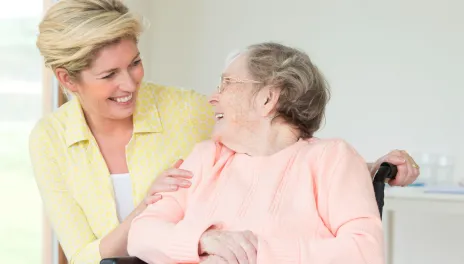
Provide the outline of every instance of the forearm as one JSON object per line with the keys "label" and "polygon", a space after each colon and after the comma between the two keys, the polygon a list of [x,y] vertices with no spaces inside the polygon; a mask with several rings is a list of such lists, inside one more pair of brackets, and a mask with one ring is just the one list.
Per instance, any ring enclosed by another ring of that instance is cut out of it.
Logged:
{"label": "forearm", "polygon": [[165,197],[161,201],[151,206],[141,214],[135,218],[131,226],[128,237],[128,251],[129,255],[137,257],[149,263],[159,261],[160,257],[168,259],[173,262],[178,263],[196,263],[199,261],[198,250],[199,239],[202,234],[209,226],[207,221],[196,218],[195,219],[183,220],[183,212],[173,199]]}
{"label": "forearm", "polygon": [[101,239],[99,247],[101,257],[106,258],[118,256],[128,256],[127,247],[128,235],[131,223],[135,217],[141,213],[146,207],[143,201],[137,208],[133,210],[131,214],[127,216],[125,220],[116,228],[104,237]]}
{"label": "forearm", "polygon": [[366,264],[384,264],[382,228],[381,230],[381,223],[375,218],[370,218],[356,220],[357,223],[351,223],[344,227],[336,237],[330,238],[322,238],[310,239],[302,237],[298,238],[272,237],[267,238],[259,237],[258,258],[258,264],[271,263],[324,263],[343,264],[347,263]]}

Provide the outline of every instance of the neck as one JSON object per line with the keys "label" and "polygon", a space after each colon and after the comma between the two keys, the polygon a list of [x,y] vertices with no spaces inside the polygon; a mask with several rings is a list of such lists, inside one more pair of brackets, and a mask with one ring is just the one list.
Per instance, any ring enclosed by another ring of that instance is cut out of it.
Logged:
{"label": "neck", "polygon": [[299,140],[299,132],[287,124],[280,122],[276,121],[275,123],[267,125],[261,129],[261,131],[257,133],[254,133],[248,137],[248,140],[244,143],[240,149],[245,150],[241,153],[245,153],[251,156],[268,156],[276,153],[287,147],[292,145]]}
{"label": "neck", "polygon": [[133,121],[132,116],[125,119],[119,120],[106,118],[86,113],[84,110],[84,115],[88,125],[90,129],[94,135],[106,135],[104,136],[120,135],[121,133],[125,134],[130,131],[131,134],[133,130]]}

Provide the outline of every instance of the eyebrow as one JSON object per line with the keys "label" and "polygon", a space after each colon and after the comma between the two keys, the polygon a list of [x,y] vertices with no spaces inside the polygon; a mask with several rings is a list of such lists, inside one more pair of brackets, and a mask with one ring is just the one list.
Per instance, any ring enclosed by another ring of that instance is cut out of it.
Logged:
{"label": "eyebrow", "polygon": [[[110,68],[112,69],[105,70],[98,73],[96,74],[98,75],[102,75],[102,74],[111,72],[116,71],[119,69],[117,68]],[[139,51],[136,55],[131,61],[132,62],[137,59],[140,55],[140,53]]]}

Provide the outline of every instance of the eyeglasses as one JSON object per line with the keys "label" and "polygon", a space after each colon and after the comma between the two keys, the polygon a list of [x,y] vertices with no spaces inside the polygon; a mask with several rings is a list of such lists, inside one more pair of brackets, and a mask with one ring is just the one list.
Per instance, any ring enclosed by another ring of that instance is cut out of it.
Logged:
{"label": "eyeglasses", "polygon": [[248,83],[255,84],[260,84],[263,82],[253,80],[236,78],[230,77],[226,77],[222,76],[220,80],[220,84],[217,87],[217,89],[218,93],[222,93],[226,87],[227,85],[237,83],[244,84]]}

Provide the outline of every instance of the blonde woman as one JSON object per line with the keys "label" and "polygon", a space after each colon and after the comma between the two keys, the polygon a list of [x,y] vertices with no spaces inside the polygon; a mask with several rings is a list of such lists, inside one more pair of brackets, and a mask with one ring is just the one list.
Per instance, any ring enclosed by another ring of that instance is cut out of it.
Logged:
{"label": "blonde woman", "polygon": [[[72,100],[38,122],[30,136],[30,153],[36,179],[47,215],[70,263],[98,263],[102,258],[127,255],[127,235],[131,221],[150,204],[162,198],[158,193],[173,191],[190,186],[191,172],[177,169],[182,162],[177,159],[186,156],[196,143],[209,138],[214,124],[213,111],[206,97],[191,90],[185,90],[142,82],[145,70],[136,44],[142,29],[139,19],[121,2],[116,0],[60,0],[47,11],[40,25],[37,45],[44,58],[45,65],[53,71],[62,88],[73,96]],[[415,162],[406,154],[395,150],[377,161],[387,160],[400,166],[396,186],[413,182],[418,175],[418,170],[412,167]],[[375,165],[370,169],[375,172]]]}

